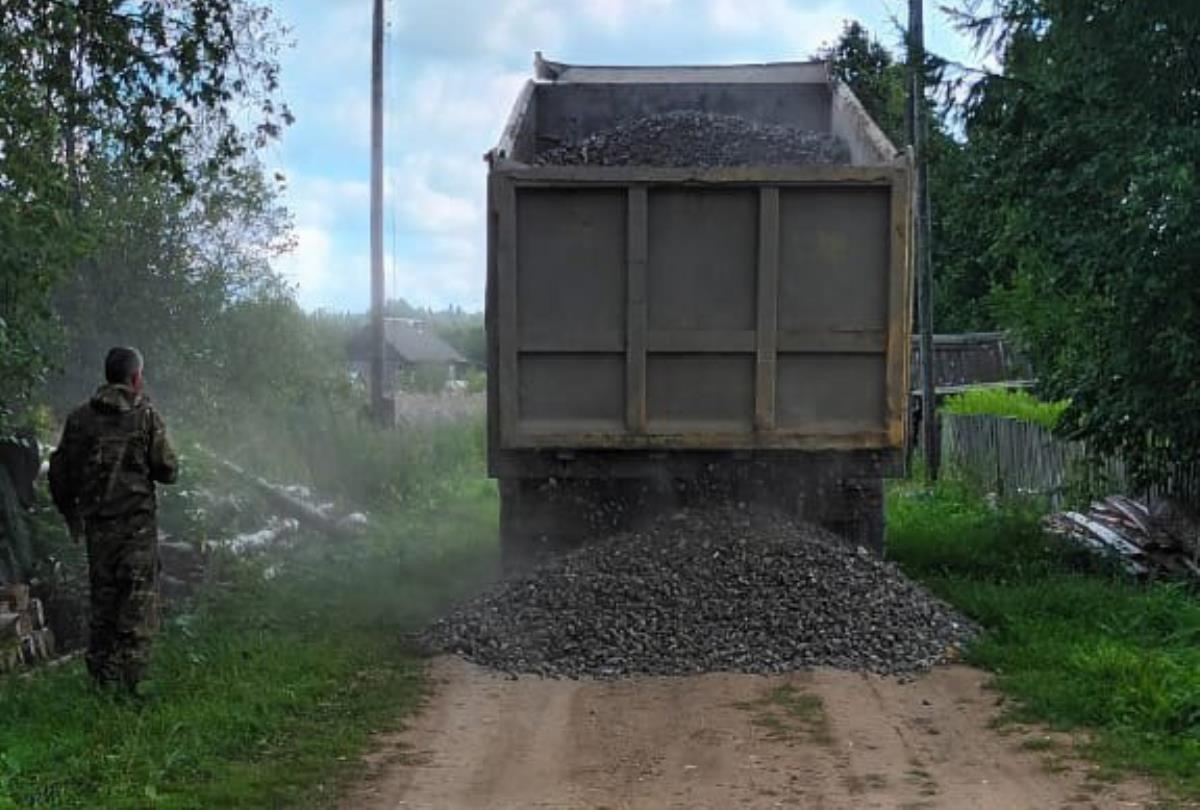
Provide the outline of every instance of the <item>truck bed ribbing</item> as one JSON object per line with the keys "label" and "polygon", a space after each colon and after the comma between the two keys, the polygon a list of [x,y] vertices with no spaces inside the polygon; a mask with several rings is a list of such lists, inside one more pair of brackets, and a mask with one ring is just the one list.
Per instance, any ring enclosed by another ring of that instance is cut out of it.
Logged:
{"label": "truck bed ribbing", "polygon": [[[700,454],[724,453],[721,470],[743,463],[793,465],[797,474],[826,477],[810,488],[873,511],[876,497],[845,497],[846,492],[870,492],[881,473],[896,471],[905,434],[910,296],[908,158],[887,141],[850,92],[821,63],[657,68],[580,67],[538,59],[538,78],[522,91],[499,144],[489,154],[489,465],[506,494],[507,535],[532,520],[533,493],[551,460],[565,479],[593,478],[598,467],[680,467]],[[786,150],[781,134],[804,131],[820,162],[817,166]],[[696,479],[709,472],[697,462],[682,477]],[[780,493],[796,511],[794,486]],[[766,134],[762,143],[736,134]],[[878,532],[863,544],[879,548]]]}

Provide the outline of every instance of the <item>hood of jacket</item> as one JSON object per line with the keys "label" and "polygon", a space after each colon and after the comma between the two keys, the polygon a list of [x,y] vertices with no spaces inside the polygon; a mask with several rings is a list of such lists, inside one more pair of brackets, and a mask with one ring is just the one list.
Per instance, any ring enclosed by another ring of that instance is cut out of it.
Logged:
{"label": "hood of jacket", "polygon": [[122,412],[132,410],[139,402],[141,397],[131,386],[124,384],[106,384],[99,387],[90,400],[90,404],[95,410],[103,412]]}

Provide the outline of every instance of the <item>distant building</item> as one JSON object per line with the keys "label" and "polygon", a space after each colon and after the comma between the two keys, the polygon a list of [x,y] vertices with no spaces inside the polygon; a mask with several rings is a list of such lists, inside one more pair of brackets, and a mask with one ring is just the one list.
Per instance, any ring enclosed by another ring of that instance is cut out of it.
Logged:
{"label": "distant building", "polygon": [[[958,393],[967,389],[987,386],[1021,388],[1032,385],[1032,373],[1026,361],[1014,350],[1006,333],[1000,332],[943,334],[934,335],[935,391],[940,396]],[[913,397],[921,396],[922,376],[919,335],[912,335],[910,371]]]}
{"label": "distant building", "polygon": [[[424,321],[407,318],[386,318],[384,323],[385,331],[384,375],[389,391],[411,387],[429,387],[431,381],[441,381],[443,385],[449,385],[465,376],[470,364],[460,353],[432,331]],[[352,370],[364,380],[369,380],[371,364],[371,330],[369,325],[353,336],[347,347],[347,357]]]}
{"label": "distant building", "polygon": [[[939,334],[933,335],[934,379],[935,402],[940,404],[946,397],[980,388],[1026,389],[1032,387],[1034,381],[1031,366],[1014,348],[1008,335],[1003,332]],[[921,429],[923,367],[921,363],[919,335],[912,335],[910,350],[910,385],[909,410],[910,426],[908,438],[910,449],[921,445],[924,439]]]}

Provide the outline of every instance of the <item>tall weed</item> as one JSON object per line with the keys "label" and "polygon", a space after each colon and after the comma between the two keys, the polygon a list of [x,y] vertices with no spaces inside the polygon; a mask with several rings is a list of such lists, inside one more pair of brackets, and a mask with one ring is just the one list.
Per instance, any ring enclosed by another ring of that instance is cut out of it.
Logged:
{"label": "tall weed", "polygon": [[1011,418],[1039,425],[1049,430],[1054,428],[1069,405],[1069,400],[1047,402],[1039,399],[1027,391],[998,388],[982,388],[970,390],[948,397],[941,407],[944,412],[962,415],[987,415]]}

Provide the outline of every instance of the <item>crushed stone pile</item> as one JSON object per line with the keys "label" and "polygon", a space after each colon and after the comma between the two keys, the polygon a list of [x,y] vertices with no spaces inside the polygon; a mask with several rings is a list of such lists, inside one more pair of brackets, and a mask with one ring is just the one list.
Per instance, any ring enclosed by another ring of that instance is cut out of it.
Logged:
{"label": "crushed stone pile", "polygon": [[479,664],[503,671],[555,677],[673,675],[726,671],[768,674],[817,666],[892,674],[924,669],[940,661],[975,634],[971,623],[888,564],[853,548],[824,530],[777,515],[752,515],[738,508],[721,508],[683,511],[661,519],[643,531],[621,535],[550,560],[525,573],[503,581],[434,622],[423,635],[431,650],[458,654]]}
{"label": "crushed stone pile", "polygon": [[761,124],[737,116],[691,111],[675,111],[629,121],[611,129],[593,133],[574,143],[561,144],[541,152],[533,159],[536,165],[638,166],[665,167],[721,167],[755,165],[829,165],[850,163],[847,145],[832,135],[780,125]]}

